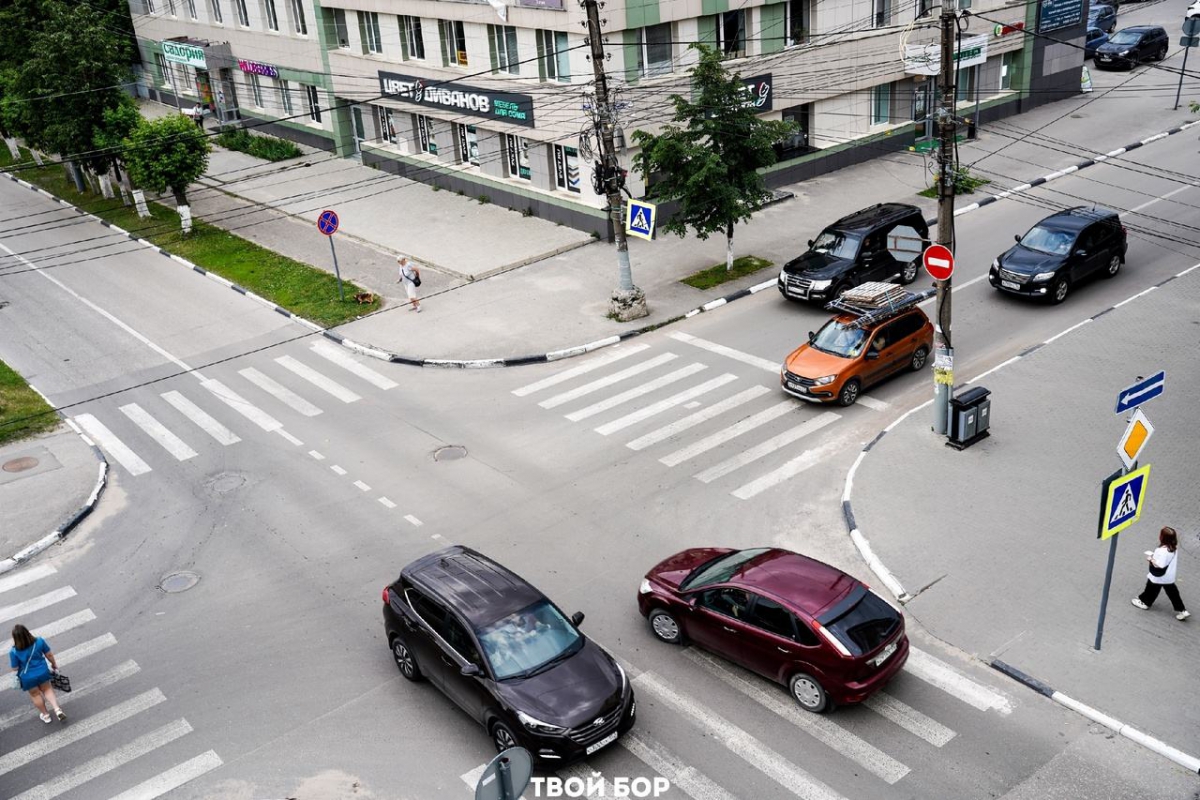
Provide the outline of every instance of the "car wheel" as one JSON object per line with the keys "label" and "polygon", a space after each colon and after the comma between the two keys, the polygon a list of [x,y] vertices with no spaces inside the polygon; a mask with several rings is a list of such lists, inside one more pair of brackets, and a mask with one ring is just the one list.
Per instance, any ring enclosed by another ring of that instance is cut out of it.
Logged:
{"label": "car wheel", "polygon": [[841,283],[835,287],[832,293],[832,297],[835,299],[841,299],[843,295],[853,287],[848,283]]}
{"label": "car wheel", "polygon": [[659,608],[652,611],[649,615],[649,621],[652,632],[656,638],[665,643],[672,644],[680,644],[684,638],[677,620],[671,613],[663,609]]}
{"label": "car wheel", "polygon": [[927,362],[927,357],[928,353],[926,347],[920,346],[913,354],[911,364],[911,368],[914,372],[922,370],[925,366]]}
{"label": "car wheel", "polygon": [[809,675],[802,673],[797,673],[790,678],[789,685],[790,694],[802,708],[812,713],[823,713],[831,708],[832,704],[823,688],[818,681]]}
{"label": "car wheel", "polygon": [[858,379],[849,379],[843,386],[838,395],[838,402],[841,406],[848,407],[853,405],[857,400],[861,390],[861,385]]}
{"label": "car wheel", "polygon": [[511,728],[501,721],[495,721],[491,728],[491,736],[494,744],[498,752],[502,752],[513,747],[519,746],[517,739]]}
{"label": "car wheel", "polygon": [[900,276],[900,282],[906,285],[915,281],[918,273],[918,268],[916,260],[914,260],[906,265]]}
{"label": "car wheel", "polygon": [[401,638],[394,637],[391,644],[392,653],[398,668],[403,676],[410,681],[420,681],[423,677],[422,673],[414,655]]}
{"label": "car wheel", "polygon": [[1122,266],[1122,260],[1120,256],[1114,254],[1111,258],[1105,273],[1105,278],[1111,278],[1116,276],[1119,272]]}
{"label": "car wheel", "polygon": [[1054,283],[1051,288],[1050,297],[1051,304],[1061,304],[1067,297],[1070,290],[1070,284],[1066,277],[1060,277]]}
{"label": "car wheel", "polygon": [[1160,61],[1164,60],[1166,56],[1169,48],[1165,45],[1163,45],[1156,54],[1155,59],[1156,61]]}

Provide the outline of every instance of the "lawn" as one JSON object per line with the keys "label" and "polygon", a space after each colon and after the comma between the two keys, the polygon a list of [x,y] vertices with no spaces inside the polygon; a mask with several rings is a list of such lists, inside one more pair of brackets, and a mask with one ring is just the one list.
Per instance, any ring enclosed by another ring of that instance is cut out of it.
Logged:
{"label": "lawn", "polygon": [[38,393],[32,390],[21,376],[0,360],[0,446],[40,433],[54,429],[60,423],[60,418]]}
{"label": "lawn", "polygon": [[728,270],[724,262],[700,271],[682,279],[683,283],[698,289],[705,290],[759,271],[769,268],[774,265],[772,261],[754,256],[745,256],[734,259],[732,270]]}

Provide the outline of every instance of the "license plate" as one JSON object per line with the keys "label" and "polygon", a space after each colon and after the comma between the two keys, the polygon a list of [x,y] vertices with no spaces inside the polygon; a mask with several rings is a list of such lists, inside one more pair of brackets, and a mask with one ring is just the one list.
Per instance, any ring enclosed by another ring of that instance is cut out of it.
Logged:
{"label": "license plate", "polygon": [[590,746],[586,750],[586,754],[590,755],[615,741],[618,737],[617,732],[613,732],[601,740]]}
{"label": "license plate", "polygon": [[804,386],[794,382],[788,380],[787,385],[789,389],[796,391],[800,393],[807,393],[808,389]]}
{"label": "license plate", "polygon": [[882,665],[897,649],[897,643],[893,642],[885,647],[877,658],[877,664]]}
{"label": "license plate", "polygon": [[1019,290],[1020,286],[1016,283],[1011,281],[1001,280],[1000,282],[1002,287],[1005,288],[1015,290]]}
{"label": "license plate", "polygon": [[1102,55],[1101,57],[1100,55],[1100,60],[1106,62],[1111,60],[1111,57],[1106,55]]}

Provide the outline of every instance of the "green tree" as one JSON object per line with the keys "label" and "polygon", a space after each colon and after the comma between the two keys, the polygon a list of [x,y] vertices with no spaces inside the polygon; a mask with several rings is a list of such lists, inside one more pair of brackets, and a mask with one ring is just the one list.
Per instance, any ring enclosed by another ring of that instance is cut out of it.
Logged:
{"label": "green tree", "polygon": [[125,142],[139,126],[145,123],[136,103],[131,96],[124,95],[116,106],[104,110],[101,123],[95,130],[93,142],[95,150],[94,161],[102,171],[106,171],[108,166],[121,163]]}
{"label": "green tree", "polygon": [[678,203],[678,210],[662,228],[683,237],[690,227],[702,241],[718,231],[726,233],[727,269],[732,269],[734,226],[747,220],[770,196],[759,170],[776,162],[775,143],[794,132],[794,123],[761,120],[740,76],[726,71],[720,53],[700,43],[690,47],[699,51],[699,62],[691,69],[692,99],[673,94],[674,118],[658,135],[636,130],[632,138],[641,149],[634,164],[646,180],[654,173],[653,196],[660,201]]}
{"label": "green tree", "polygon": [[174,195],[178,205],[187,205],[186,188],[202,175],[207,167],[210,144],[204,133],[187,117],[179,114],[172,114],[165,117],[138,125],[125,141],[123,159],[132,182],[141,188],[160,193],[170,190]]}

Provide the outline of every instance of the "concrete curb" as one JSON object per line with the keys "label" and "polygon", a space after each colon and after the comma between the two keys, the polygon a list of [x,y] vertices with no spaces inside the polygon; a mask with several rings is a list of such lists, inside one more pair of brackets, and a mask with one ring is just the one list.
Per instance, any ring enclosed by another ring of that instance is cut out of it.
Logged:
{"label": "concrete curb", "polygon": [[1200,774],[1200,758],[1187,754],[1116,719],[1074,699],[1054,689],[1048,685],[1016,668],[998,659],[994,659],[989,663],[994,669],[1018,682],[1091,720],[1104,726],[1161,756],[1168,759],[1194,773]]}

